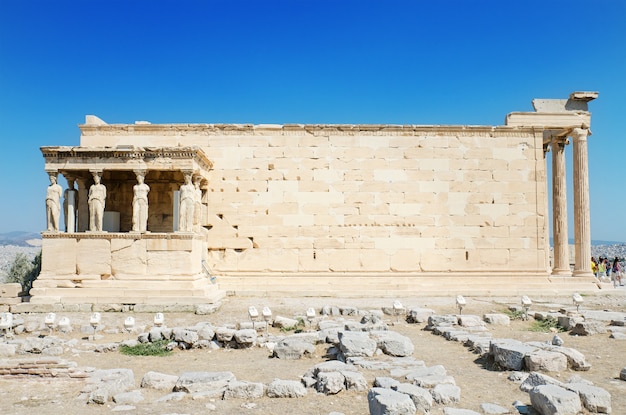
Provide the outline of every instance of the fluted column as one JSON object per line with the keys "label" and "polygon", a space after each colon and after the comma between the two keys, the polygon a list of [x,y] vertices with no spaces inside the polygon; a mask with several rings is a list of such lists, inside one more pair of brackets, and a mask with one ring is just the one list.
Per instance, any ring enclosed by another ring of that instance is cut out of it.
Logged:
{"label": "fluted column", "polygon": [[83,178],[77,178],[76,181],[78,185],[78,223],[77,232],[84,232],[88,230],[89,224],[88,192],[87,183],[87,179]]}
{"label": "fluted column", "polygon": [[580,128],[576,128],[572,130],[571,136],[573,139],[573,170],[574,180],[573,184],[574,196],[574,217],[575,261],[574,276],[593,276],[590,263],[591,253],[590,201],[589,196],[588,157],[587,138],[590,133],[588,129]]}
{"label": "fluted column", "polygon": [[568,234],[567,208],[565,159],[564,148],[567,142],[565,138],[553,136],[551,140],[552,156],[553,212],[554,261],[552,275],[563,275],[572,276],[569,263]]}
{"label": "fluted column", "polygon": [[545,261],[545,265],[547,273],[551,273],[550,254],[550,249],[549,239],[550,231],[549,220],[550,216],[549,211],[549,194],[547,174],[547,153],[550,151],[549,144],[548,146],[545,142],[543,147],[544,165],[544,170],[546,174],[544,177],[545,183],[545,190],[544,203],[545,207],[544,212],[544,233]]}

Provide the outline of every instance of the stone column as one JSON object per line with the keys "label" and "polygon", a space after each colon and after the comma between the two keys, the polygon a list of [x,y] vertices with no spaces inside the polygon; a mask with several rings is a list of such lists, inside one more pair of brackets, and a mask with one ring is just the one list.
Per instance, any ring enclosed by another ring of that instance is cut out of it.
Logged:
{"label": "stone column", "polygon": [[544,212],[544,225],[543,225],[545,229],[544,233],[545,261],[546,272],[551,274],[550,253],[550,246],[549,239],[550,231],[549,220],[550,216],[549,211],[549,194],[547,174],[547,153],[550,151],[550,146],[545,142],[543,147],[544,165],[544,170],[546,174],[544,177],[545,183],[545,189],[544,203],[545,207]]}
{"label": "stone column", "polygon": [[571,135],[573,139],[573,169],[574,179],[573,183],[574,197],[574,217],[575,261],[574,276],[579,277],[593,276],[590,263],[591,253],[590,207],[589,192],[588,165],[588,156],[587,139],[590,134],[590,130],[583,128],[576,128],[572,130]]}
{"label": "stone column", "polygon": [[84,232],[88,230],[89,222],[88,194],[87,179],[83,178],[77,178],[76,180],[78,187],[78,221],[77,232]]}
{"label": "stone column", "polygon": [[74,233],[76,230],[76,219],[77,195],[78,191],[74,187],[75,179],[72,175],[65,173],[64,175],[68,183],[68,188],[64,192],[64,201],[63,203],[66,232],[70,233]]}
{"label": "stone column", "polygon": [[552,136],[551,142],[552,154],[553,216],[554,261],[552,275],[571,276],[572,274],[569,263],[568,234],[567,208],[566,187],[566,176],[564,148],[567,143],[566,138]]}

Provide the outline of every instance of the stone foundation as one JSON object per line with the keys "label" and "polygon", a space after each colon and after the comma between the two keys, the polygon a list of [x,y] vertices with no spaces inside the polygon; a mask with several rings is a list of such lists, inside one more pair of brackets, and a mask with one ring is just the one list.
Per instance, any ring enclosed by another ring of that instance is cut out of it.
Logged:
{"label": "stone foundation", "polygon": [[85,303],[102,304],[116,303],[125,304],[204,304],[216,302],[225,295],[203,270],[202,262],[206,252],[206,245],[199,235],[174,233],[160,234],[120,233],[44,233],[42,248],[42,270],[31,290],[31,304],[81,304]]}

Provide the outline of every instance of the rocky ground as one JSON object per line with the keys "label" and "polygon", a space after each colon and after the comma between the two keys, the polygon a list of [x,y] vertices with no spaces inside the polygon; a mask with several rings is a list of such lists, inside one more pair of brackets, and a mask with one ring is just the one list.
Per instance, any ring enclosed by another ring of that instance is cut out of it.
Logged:
{"label": "rocky ground", "polygon": [[[154,371],[178,377],[185,372],[231,372],[239,381],[258,382],[266,386],[276,379],[299,381],[308,370],[334,356],[331,343],[317,344],[311,354],[295,361],[272,357],[269,347],[256,346],[240,349],[226,347],[185,350],[177,349],[167,357],[146,357],[126,356],[117,351],[95,351],[105,345],[137,338],[137,334],[123,333],[123,322],[128,313],[102,313],[102,323],[95,340],[80,326],[89,326],[90,313],[61,313],[56,317],[68,316],[74,329],[71,333],[48,332],[43,323],[45,315],[33,314],[20,316],[32,332],[16,334],[13,340],[0,339],[0,343],[17,345],[17,354],[2,358],[2,365],[15,364],[23,359],[57,359],[75,363],[77,368],[88,376],[96,369],[131,369],[134,377],[134,391],[138,389],[143,401],[123,404],[109,400],[104,404],[87,403],[87,398],[80,392],[86,390],[87,380],[83,378],[65,379],[43,378],[25,374],[18,376],[0,376],[0,412],[16,414],[108,414],[114,412],[133,414],[198,414],[202,413],[247,414],[369,414],[367,394],[377,378],[394,376],[382,363],[395,364],[404,359],[423,361],[426,368],[441,364],[460,389],[460,401],[447,404],[434,404],[430,414],[444,414],[444,408],[463,408],[481,413],[481,404],[492,403],[519,414],[511,403],[530,405],[529,394],[520,390],[520,384],[509,379],[512,370],[503,370],[491,360],[474,353],[457,341],[450,341],[425,329],[426,322],[411,324],[392,315],[383,314],[382,321],[390,330],[408,338],[415,348],[409,357],[399,358],[378,353],[368,359],[369,367],[357,366],[367,383],[366,390],[343,390],[335,394],[318,393],[310,387],[305,397],[293,398],[234,398],[225,400],[201,394],[185,394],[168,397],[171,391],[139,387],[145,374]],[[334,306],[338,309],[357,310],[362,314],[391,307],[394,299],[310,298],[242,298],[228,297],[216,312],[206,315],[165,313],[165,325],[169,327],[188,327],[208,321],[214,328],[249,323],[248,307],[252,305],[261,311],[264,306],[270,307],[274,318],[281,316],[292,318],[303,317],[310,306],[316,309],[315,323],[333,321],[356,324],[363,315],[319,316],[323,306]],[[564,382],[578,376],[610,392],[613,414],[626,413],[626,381],[619,380],[620,370],[626,366],[626,340],[614,339],[609,332],[599,334],[578,336],[560,332],[565,345],[582,353],[591,367],[588,371],[575,371],[570,368],[546,374]],[[509,325],[486,324],[491,337],[544,342],[551,341],[555,333],[530,332],[531,320],[512,320]],[[602,294],[586,297],[580,311],[603,310],[626,313],[626,288],[603,290]],[[519,305],[519,298],[466,298],[467,302],[462,314],[482,316],[487,313],[502,313],[511,305]],[[458,314],[454,298],[399,298],[405,308],[431,308],[437,315]],[[532,312],[575,311],[570,297],[533,298]],[[32,339],[51,337],[57,337],[61,346],[44,354],[20,353],[20,346]],[[136,313],[136,326],[147,331],[153,326],[154,315]],[[267,335],[271,340],[294,333],[270,326]],[[407,382],[400,376],[396,376],[399,381]],[[611,330],[605,320],[602,325]],[[261,329],[259,339],[265,336]]]}

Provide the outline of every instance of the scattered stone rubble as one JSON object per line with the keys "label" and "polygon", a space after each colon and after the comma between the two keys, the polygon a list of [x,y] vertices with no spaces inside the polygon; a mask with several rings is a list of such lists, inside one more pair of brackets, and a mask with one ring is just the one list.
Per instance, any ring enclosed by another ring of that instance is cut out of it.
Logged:
{"label": "scattered stone rubble", "polygon": [[[70,350],[89,350],[102,353],[117,351],[121,344],[133,344],[166,340],[170,349],[205,349],[266,347],[272,357],[280,359],[300,359],[315,355],[320,347],[333,359],[313,366],[297,380],[276,379],[268,384],[239,380],[230,372],[186,372],[176,375],[150,371],[144,374],[140,386],[136,388],[132,371],[128,369],[97,370],[90,368],[77,368],[75,364],[57,358],[0,360],[0,376],[32,376],[88,379],[80,396],[86,403],[103,404],[113,402],[119,406],[130,405],[143,401],[142,389],[162,390],[165,394],[157,402],[177,401],[188,397],[218,399],[299,398],[313,392],[330,395],[346,391],[367,392],[370,415],[428,413],[438,404],[446,415],[474,415],[474,411],[456,408],[461,401],[462,390],[442,365],[428,366],[412,357],[414,346],[408,338],[390,329],[383,319],[384,314],[398,316],[393,309],[364,311],[351,307],[326,306],[321,311],[322,317],[309,321],[309,330],[291,334],[271,335],[266,332],[269,324],[291,330],[302,325],[303,320],[277,316],[269,322],[243,322],[216,327],[207,321],[186,327],[138,327],[137,340],[103,344],[83,343],[50,335],[12,339],[0,344],[0,356],[12,356],[16,354],[59,355]],[[436,315],[433,310],[416,307],[404,312],[403,318],[410,323],[428,323],[424,328],[448,340],[461,343],[474,352],[492,360],[502,369],[512,371],[508,379],[520,384],[520,390],[528,393],[532,408],[542,414],[575,413],[583,409],[596,413],[611,413],[611,398],[608,392],[579,377],[564,383],[542,372],[561,372],[569,368],[578,371],[589,370],[590,366],[583,355],[574,349],[563,346],[563,340],[556,335],[551,343],[523,342],[513,339],[494,339],[489,331],[489,325],[510,325],[510,318],[503,314],[491,313],[481,317],[473,315]],[[591,335],[606,333],[607,328],[601,321],[570,313],[562,322],[572,327],[572,334]],[[46,328],[15,315],[15,333],[44,333]],[[492,403],[483,403],[480,410],[486,414],[505,414],[514,411]],[[383,371],[370,386],[360,369]],[[623,316],[612,314],[609,329],[622,326]],[[93,335],[107,330],[103,325],[94,329],[87,326],[80,330]],[[620,378],[626,381],[626,367],[620,371]],[[535,318],[547,318],[546,314],[536,313]]]}
{"label": "scattered stone rubble", "polygon": [[[491,324],[510,324],[507,315],[487,314],[481,319],[477,316],[459,315],[430,315],[426,329],[449,340],[460,342],[471,350],[491,360],[504,370],[514,371],[509,379],[520,383],[520,390],[528,392],[532,407],[541,414],[578,414],[583,408],[593,413],[611,413],[611,396],[607,391],[581,378],[576,378],[569,382],[563,383],[540,372],[562,372],[569,368],[578,371],[590,370],[591,365],[586,360],[583,354],[574,349],[563,346],[563,340],[556,334],[551,343],[533,342],[523,342],[513,339],[493,339],[484,322]],[[589,335],[604,334],[609,330],[604,323],[608,318],[592,320],[592,316],[598,316],[598,313],[590,313],[585,316],[562,310],[565,315],[552,313],[551,317],[558,319],[559,324],[571,330],[570,335]],[[622,313],[610,313],[611,324],[619,326],[626,316]],[[546,314],[537,313],[534,318],[541,319],[547,318]],[[532,373],[519,373],[524,370]]]}
{"label": "scattered stone rubble", "polygon": [[90,377],[91,368],[79,368],[76,363],[62,359],[56,358],[26,358],[22,359],[0,359],[0,376],[18,377],[33,376],[44,378],[55,378],[84,379]]}

